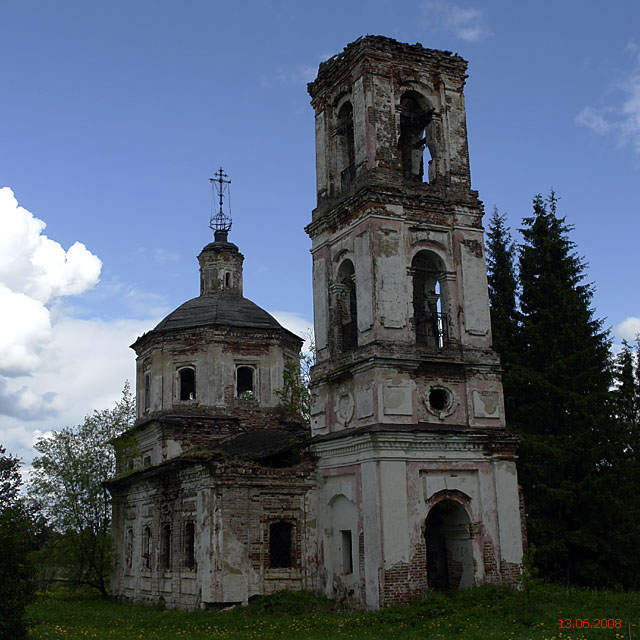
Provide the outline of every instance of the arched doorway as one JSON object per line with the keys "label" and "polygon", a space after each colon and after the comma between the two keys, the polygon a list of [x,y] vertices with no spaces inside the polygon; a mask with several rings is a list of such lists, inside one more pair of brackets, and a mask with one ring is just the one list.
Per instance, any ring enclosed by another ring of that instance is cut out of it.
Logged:
{"label": "arched doorway", "polygon": [[427,587],[441,590],[450,589],[464,589],[474,586],[473,552],[471,534],[470,519],[463,506],[451,499],[444,499],[436,504],[429,512],[425,525],[425,537],[427,561]]}

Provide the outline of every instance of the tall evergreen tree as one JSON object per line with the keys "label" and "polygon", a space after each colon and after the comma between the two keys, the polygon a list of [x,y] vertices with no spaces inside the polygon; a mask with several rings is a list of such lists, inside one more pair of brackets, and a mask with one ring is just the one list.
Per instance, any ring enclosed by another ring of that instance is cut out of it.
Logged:
{"label": "tall evergreen tree", "polygon": [[611,527],[622,507],[618,489],[622,439],[610,414],[610,389],[612,381],[608,333],[591,310],[592,286],[584,282],[585,262],[575,253],[575,243],[568,238],[572,228],[557,214],[557,199],[553,191],[545,201],[539,194],[533,201],[533,215],[524,219],[523,243],[520,247],[519,268],[521,289],[520,308],[522,319],[520,353],[515,369],[518,400],[513,418],[522,436],[520,471],[527,505],[529,537],[539,550],[541,568],[546,577],[587,584],[605,585],[616,581],[610,570],[619,552]]}
{"label": "tall evergreen tree", "polygon": [[619,570],[621,577],[621,583],[634,589],[640,588],[640,368],[638,364],[638,353],[640,346],[637,342],[635,351],[627,341],[623,339],[622,347],[615,360],[615,389],[612,393],[614,418],[622,432],[623,440],[623,464],[619,474],[620,485],[623,489],[624,508],[615,526],[625,532],[627,538],[625,548],[627,559]]}
{"label": "tall evergreen tree", "polygon": [[503,370],[503,383],[505,394],[507,421],[512,424],[511,417],[515,410],[514,403],[517,397],[514,392],[513,365],[516,360],[518,352],[517,280],[515,267],[516,249],[509,229],[506,223],[506,215],[501,215],[494,206],[487,233],[487,251],[488,283],[491,314],[491,324],[494,349],[500,354]]}

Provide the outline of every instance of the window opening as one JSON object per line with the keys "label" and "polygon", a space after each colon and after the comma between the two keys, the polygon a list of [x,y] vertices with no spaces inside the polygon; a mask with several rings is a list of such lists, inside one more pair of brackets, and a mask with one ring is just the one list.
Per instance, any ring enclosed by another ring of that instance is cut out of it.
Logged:
{"label": "window opening", "polygon": [[340,178],[341,190],[343,192],[348,190],[352,184],[355,178],[355,146],[354,139],[353,108],[350,102],[346,102],[340,109],[338,114],[336,131],[337,137],[337,167]]}
{"label": "window opening", "polygon": [[442,299],[440,281],[443,271],[439,257],[427,251],[420,251],[414,258],[412,262],[413,276],[413,296],[414,318],[417,344],[421,346],[441,348],[448,345],[449,341],[447,314],[442,313]]}
{"label": "window opening", "polygon": [[431,390],[429,394],[429,403],[432,409],[438,411],[442,411],[447,407],[449,403],[449,399],[448,394],[444,389],[437,388]]}
{"label": "window opening", "polygon": [[143,467],[146,467],[151,466],[151,454],[147,454],[143,456]]}
{"label": "window opening", "polygon": [[293,526],[290,522],[280,521],[271,524],[269,530],[270,568],[290,568],[292,565],[292,532]]}
{"label": "window opening", "polygon": [[150,569],[151,565],[151,559],[152,539],[151,530],[149,526],[145,526],[143,530],[143,540],[142,551],[143,567],[146,569]]}
{"label": "window opening", "polygon": [[342,574],[349,574],[353,573],[353,565],[352,542],[352,534],[351,530],[340,530],[341,538],[342,569]]}
{"label": "window opening", "polygon": [[[431,115],[433,110],[426,111],[419,103],[418,94],[410,95],[405,94],[402,98],[400,104],[400,134],[398,145],[401,154],[403,177],[407,180],[417,182],[429,182],[432,178],[430,169],[432,161],[432,156],[429,148],[430,138],[432,134],[432,120]],[[425,181],[425,160],[427,168],[427,177]]]}
{"label": "window opening", "polygon": [[144,407],[145,411],[149,410],[150,406],[150,375],[145,373],[144,380]]}
{"label": "window opening", "polygon": [[162,527],[161,536],[161,564],[164,571],[170,570],[171,566],[171,528],[169,524],[167,524]]}
{"label": "window opening", "polygon": [[224,279],[225,281],[225,288],[227,288],[227,289],[231,287],[231,274],[227,272],[225,275]]}
{"label": "window opening", "polygon": [[186,368],[180,369],[179,373],[180,393],[180,401],[195,400],[195,369],[188,367]]}
{"label": "window opening", "polygon": [[126,568],[131,569],[132,568],[133,552],[133,529],[129,528],[126,533],[125,550]]}
{"label": "window opening", "polygon": [[246,366],[239,366],[236,373],[237,379],[237,398],[249,399],[254,397],[254,372],[253,368]]}
{"label": "window opening", "polygon": [[339,350],[343,352],[351,351],[357,347],[358,330],[357,323],[357,304],[355,278],[355,272],[353,264],[350,260],[345,260],[340,267],[338,274],[337,319],[338,343]]}
{"label": "window opening", "polygon": [[190,570],[193,570],[195,566],[195,526],[193,522],[187,522],[185,526],[185,545],[184,549],[185,559],[185,567]]}

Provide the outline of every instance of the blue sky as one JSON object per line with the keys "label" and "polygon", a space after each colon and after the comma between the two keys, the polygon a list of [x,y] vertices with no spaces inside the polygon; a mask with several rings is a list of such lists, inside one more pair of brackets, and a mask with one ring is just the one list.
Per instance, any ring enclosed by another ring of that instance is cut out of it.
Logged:
{"label": "blue sky", "polygon": [[560,211],[575,228],[572,237],[589,263],[588,279],[596,284],[595,308],[618,339],[640,332],[640,289],[635,283],[640,165],[640,4],[615,0],[604,4],[590,0],[528,3],[431,0],[305,3],[290,1],[248,2],[111,0],[107,2],[0,0],[0,187],[10,188],[21,210],[5,191],[0,203],[0,332],[0,442],[29,462],[33,438],[53,428],[76,423],[92,409],[109,406],[118,396],[124,380],[134,376],[132,341],[179,304],[198,294],[197,253],[210,239],[208,224],[211,200],[208,178],[221,164],[230,175],[233,227],[230,237],[245,255],[245,295],[300,332],[312,318],[309,241],[303,230],[315,205],[314,117],[305,88],[321,62],[361,35],[376,34],[457,52],[470,62],[466,93],[472,181],[488,211],[497,205],[516,230],[536,193],[547,193],[552,185],[560,197]]}

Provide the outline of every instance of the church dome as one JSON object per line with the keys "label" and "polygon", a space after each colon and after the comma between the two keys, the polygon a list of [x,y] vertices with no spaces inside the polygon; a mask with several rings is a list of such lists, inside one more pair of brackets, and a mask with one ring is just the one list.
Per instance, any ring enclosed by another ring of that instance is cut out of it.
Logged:
{"label": "church dome", "polygon": [[152,330],[162,332],[211,325],[265,329],[282,329],[282,327],[274,317],[254,303],[243,296],[231,295],[222,292],[202,295],[186,302],[168,315]]}

